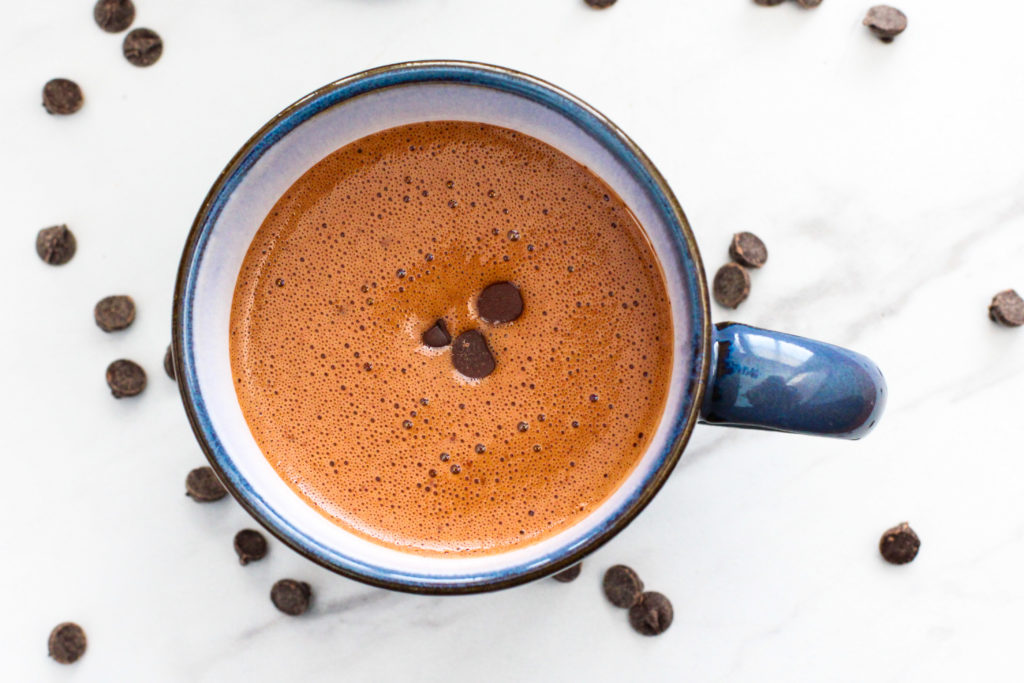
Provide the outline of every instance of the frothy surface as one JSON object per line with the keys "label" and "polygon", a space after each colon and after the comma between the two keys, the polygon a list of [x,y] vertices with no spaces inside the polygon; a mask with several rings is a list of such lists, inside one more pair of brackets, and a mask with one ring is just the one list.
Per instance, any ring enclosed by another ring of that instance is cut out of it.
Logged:
{"label": "frothy surface", "polygon": [[[230,354],[240,406],[258,445],[281,477],[320,512],[342,526],[379,543],[411,552],[464,554],[498,552],[541,540],[573,524],[604,501],[637,464],[658,424],[667,394],[673,346],[671,312],[659,263],[636,219],[609,187],[582,166],[543,142],[506,129],[468,122],[428,122],[399,127],[368,136],[329,155],[298,180],[271,210],[252,242],[237,280],[231,315]],[[453,368],[450,348],[425,347],[421,335],[441,317],[453,337],[472,328],[484,333],[497,365],[484,380],[468,380]],[[514,283],[523,294],[523,312],[515,322],[493,325],[478,317],[474,303],[485,286],[502,280]]]}

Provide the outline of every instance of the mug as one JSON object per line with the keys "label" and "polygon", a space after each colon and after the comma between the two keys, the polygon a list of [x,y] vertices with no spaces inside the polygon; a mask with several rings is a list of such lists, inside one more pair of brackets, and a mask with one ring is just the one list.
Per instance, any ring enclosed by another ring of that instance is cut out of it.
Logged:
{"label": "mug", "polygon": [[[712,328],[706,279],[692,231],[671,189],[642,151],[609,120],[573,95],[536,78],[501,67],[454,61],[426,61],[391,65],[360,73],[325,86],[288,107],[250,138],[221,173],[199,210],[184,250],[176,284],[173,319],[173,347],[179,387],[191,425],[214,470],[234,497],[277,538],[311,560],[348,577],[385,588],[422,593],[470,593],[514,586],[567,568],[610,539],[638,515],[667,480],[697,422],[859,439],[873,428],[885,407],[885,383],[877,367],[865,357],[828,344],[727,322]],[[228,340],[229,319],[236,280],[250,241],[273,205],[304,172],[335,150],[362,137],[391,127],[430,120],[470,120],[513,129],[549,144],[592,170],[620,195],[642,224],[663,266],[673,319],[675,345],[669,392],[660,424],[645,454],[616,491],[579,522],[556,535],[524,547],[484,556],[444,557],[418,555],[375,544],[334,524],[295,494],[270,465],[249,431],[233,386]]]}

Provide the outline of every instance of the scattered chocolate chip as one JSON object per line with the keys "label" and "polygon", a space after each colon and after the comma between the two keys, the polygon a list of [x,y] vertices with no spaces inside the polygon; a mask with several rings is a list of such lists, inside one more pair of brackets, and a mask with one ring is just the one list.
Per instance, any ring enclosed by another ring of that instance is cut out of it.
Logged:
{"label": "scattered chocolate chip", "polygon": [[754,0],[755,3],[762,6],[774,6],[782,4],[786,0]]}
{"label": "scattered chocolate chip", "polygon": [[135,304],[131,297],[126,295],[115,295],[103,298],[96,305],[94,309],[94,317],[97,325],[106,332],[110,332],[125,329],[132,323],[135,317]]}
{"label": "scattered chocolate chip", "polygon": [[584,0],[587,5],[593,8],[600,9],[604,9],[614,5],[617,0]]}
{"label": "scattered chocolate chip", "polygon": [[125,58],[133,65],[143,67],[152,65],[161,57],[163,49],[163,42],[159,35],[153,30],[146,28],[137,28],[128,33],[125,38],[122,47]]}
{"label": "scattered chocolate chip", "polygon": [[629,608],[635,605],[640,599],[643,592],[644,585],[634,570],[624,565],[615,565],[606,571],[603,581],[603,589],[606,596],[613,605],[622,608]]}
{"label": "scattered chocolate chip", "polygon": [[1014,290],[1010,289],[1001,292],[994,296],[989,308],[989,315],[991,320],[999,324],[1012,327],[1018,327],[1024,325],[1024,299]]}
{"label": "scattered chocolate chip", "polygon": [[742,266],[736,263],[728,263],[720,268],[713,279],[713,294],[716,301],[722,306],[735,309],[747,298],[750,292],[751,282],[747,270]]}
{"label": "scattered chocolate chip", "polygon": [[239,558],[240,564],[244,566],[251,561],[257,561],[265,557],[268,547],[265,537],[258,531],[251,529],[243,529],[236,534],[234,538],[234,549]]}
{"label": "scattered chocolate chip", "polygon": [[766,263],[768,255],[766,247],[762,240],[754,234],[749,232],[741,232],[733,235],[729,250],[730,257],[738,263],[749,268],[760,268]]}
{"label": "scattered chocolate chip", "polygon": [[212,502],[221,499],[228,493],[210,466],[201,466],[190,471],[186,478],[186,494],[197,502]]}
{"label": "scattered chocolate chip", "polygon": [[168,345],[163,362],[163,366],[168,377],[175,381],[176,378],[174,364],[173,354],[171,345]]}
{"label": "scattered chocolate chip", "polygon": [[41,230],[37,233],[36,244],[37,255],[45,262],[51,265],[64,265],[76,254],[77,244],[75,236],[66,225],[56,225]]}
{"label": "scattered chocolate chip", "polygon": [[477,310],[480,316],[486,321],[493,324],[510,322],[519,318],[523,311],[523,301],[519,288],[509,282],[498,282],[487,286],[477,298]]}
{"label": "scattered chocolate chip", "polygon": [[862,23],[866,26],[879,38],[884,42],[890,42],[907,28],[907,16],[898,9],[885,5],[871,7]]}
{"label": "scattered chocolate chip", "polygon": [[120,359],[111,363],[106,370],[106,380],[114,397],[119,399],[125,397],[136,396],[145,389],[147,380],[145,371],[135,362],[124,359]]}
{"label": "scattered chocolate chip", "polygon": [[49,635],[48,644],[49,655],[57,662],[63,664],[70,664],[78,660],[86,652],[87,640],[84,631],[79,625],[71,622],[64,622],[56,626]]}
{"label": "scattered chocolate chip", "polygon": [[98,0],[94,7],[94,18],[98,26],[103,30],[110,33],[118,33],[128,28],[134,20],[135,14],[135,8],[132,0]]}
{"label": "scattered chocolate chip", "polygon": [[439,348],[447,346],[451,343],[451,337],[447,329],[443,319],[438,319],[433,326],[423,333],[422,338],[424,345],[434,348]]}
{"label": "scattered chocolate chip", "polygon": [[655,636],[665,632],[670,626],[673,620],[673,608],[671,602],[661,593],[652,591],[643,593],[639,602],[631,607],[629,611],[629,621],[634,630],[646,636]]}
{"label": "scattered chocolate chip", "polygon": [[582,561],[552,576],[552,578],[559,582],[566,583],[574,581],[580,575],[582,566]]}
{"label": "scattered chocolate chip", "polygon": [[799,5],[804,8],[815,8],[819,6],[822,2],[822,0],[797,0]]}
{"label": "scattered chocolate chip", "polygon": [[916,556],[920,547],[920,539],[906,521],[886,531],[880,539],[879,550],[883,558],[889,563],[899,565],[911,562]]}
{"label": "scattered chocolate chip", "polygon": [[468,378],[478,379],[486,377],[495,370],[495,361],[484,336],[478,330],[469,330],[459,335],[455,340],[452,347],[452,362],[456,370]]}
{"label": "scattered chocolate chip", "polygon": [[82,91],[78,84],[68,79],[62,78],[58,78],[48,81],[43,87],[43,105],[48,113],[56,115],[69,115],[75,113],[83,106],[84,98]]}
{"label": "scattered chocolate chip", "polygon": [[307,611],[311,597],[311,588],[307,583],[289,579],[283,579],[278,581],[273,585],[270,596],[273,603],[281,612],[291,616],[299,616]]}

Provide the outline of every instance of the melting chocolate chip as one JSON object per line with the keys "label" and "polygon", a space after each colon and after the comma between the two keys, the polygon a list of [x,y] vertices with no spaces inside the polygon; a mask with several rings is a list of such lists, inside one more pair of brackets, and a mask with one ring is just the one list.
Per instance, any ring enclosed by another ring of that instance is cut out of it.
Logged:
{"label": "melting chocolate chip", "polygon": [[197,502],[212,502],[221,499],[228,493],[210,466],[203,466],[191,470],[186,477],[186,494]]}
{"label": "melting chocolate chip", "polygon": [[36,244],[36,250],[39,257],[46,263],[52,265],[63,265],[70,261],[76,252],[77,246],[76,238],[66,225],[56,225],[41,230],[37,233]]}
{"label": "melting chocolate chip", "polygon": [[235,551],[239,558],[240,564],[244,566],[251,561],[257,561],[265,557],[268,548],[266,539],[260,532],[252,529],[242,529],[235,535],[233,544]]}
{"label": "melting chocolate chip", "polygon": [[443,319],[438,319],[433,326],[423,333],[422,338],[424,345],[434,348],[439,348],[447,346],[451,343],[451,337],[447,329]]}
{"label": "melting chocolate chip", "polygon": [[134,20],[135,14],[135,8],[132,0],[98,0],[94,7],[94,18],[98,26],[103,30],[110,33],[118,33],[128,28]]}
{"label": "melting chocolate chip", "polygon": [[173,357],[172,346],[168,345],[163,362],[163,366],[168,377],[174,380],[176,379],[174,363]]}
{"label": "melting chocolate chip", "polygon": [[495,360],[482,333],[476,330],[469,330],[459,335],[455,340],[452,346],[452,362],[456,370],[468,378],[477,379],[487,377],[495,370]]}
{"label": "melting chocolate chip", "polygon": [[97,325],[105,332],[110,332],[125,329],[132,323],[135,317],[135,305],[133,299],[126,295],[115,295],[103,298],[96,305],[94,309],[94,318]]}
{"label": "melting chocolate chip", "polygon": [[1012,327],[1018,327],[1024,325],[1024,299],[1013,289],[1000,292],[994,296],[989,308],[989,315],[991,320],[999,324]]}
{"label": "melting chocolate chip", "polygon": [[749,296],[751,283],[747,270],[742,266],[736,263],[728,263],[718,270],[713,281],[713,294],[716,301],[722,306],[735,309]]}
{"label": "melting chocolate chip", "polygon": [[552,576],[554,580],[564,583],[572,582],[580,575],[582,566],[582,561]]}
{"label": "melting chocolate chip", "polygon": [[81,88],[73,81],[63,78],[55,78],[45,84],[43,90],[43,105],[47,112],[54,115],[70,115],[80,110],[84,103],[84,98]]}
{"label": "melting chocolate chip", "polygon": [[629,621],[633,629],[645,636],[655,636],[665,632],[670,626],[673,620],[673,610],[671,602],[661,593],[651,591],[643,593],[639,602],[631,607],[629,611]]}
{"label": "melting chocolate chip", "polygon": [[161,37],[153,30],[146,28],[137,28],[128,33],[125,38],[122,47],[124,56],[131,64],[141,67],[147,67],[158,61],[162,54],[163,44]]}
{"label": "melting chocolate chip", "polygon": [[889,563],[899,565],[911,562],[917,556],[920,546],[920,539],[906,521],[888,530],[880,538],[879,550],[883,558]]}
{"label": "melting chocolate chip", "polygon": [[86,652],[87,640],[84,631],[79,625],[72,622],[64,622],[56,626],[49,635],[48,644],[49,655],[57,662],[63,664],[70,664],[78,660]]}
{"label": "melting chocolate chip", "polygon": [[907,16],[901,11],[888,5],[880,5],[870,8],[862,23],[866,26],[883,42],[890,42],[907,28]]}
{"label": "melting chocolate chip", "polygon": [[603,590],[608,600],[614,605],[621,608],[631,608],[639,601],[643,592],[644,585],[635,571],[625,565],[615,565],[606,571],[603,581]]}
{"label": "melting chocolate chip", "polygon": [[106,380],[115,398],[131,397],[139,394],[145,389],[147,382],[146,374],[142,367],[132,361],[124,359],[120,359],[111,363],[106,370]]}
{"label": "melting chocolate chip", "polygon": [[766,263],[768,255],[764,242],[754,234],[749,232],[741,232],[734,234],[729,250],[730,257],[739,264],[751,268],[760,268]]}
{"label": "melting chocolate chip", "polygon": [[493,324],[510,322],[519,318],[523,311],[523,301],[519,288],[509,282],[497,282],[488,286],[482,291],[477,300],[477,310],[480,316],[486,321]]}
{"label": "melting chocolate chip", "polygon": [[291,616],[299,616],[307,611],[311,598],[311,589],[308,583],[289,579],[283,579],[278,581],[273,585],[270,596],[273,603],[281,612]]}

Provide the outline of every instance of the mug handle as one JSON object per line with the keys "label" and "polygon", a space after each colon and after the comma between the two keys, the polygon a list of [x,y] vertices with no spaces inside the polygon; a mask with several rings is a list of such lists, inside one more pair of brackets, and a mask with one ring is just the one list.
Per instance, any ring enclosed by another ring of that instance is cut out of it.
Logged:
{"label": "mug handle", "polygon": [[855,352],[818,341],[730,322],[716,324],[712,337],[711,371],[701,413],[701,423],[853,439],[862,438],[875,427],[886,404],[886,383],[878,367],[869,359]]}

